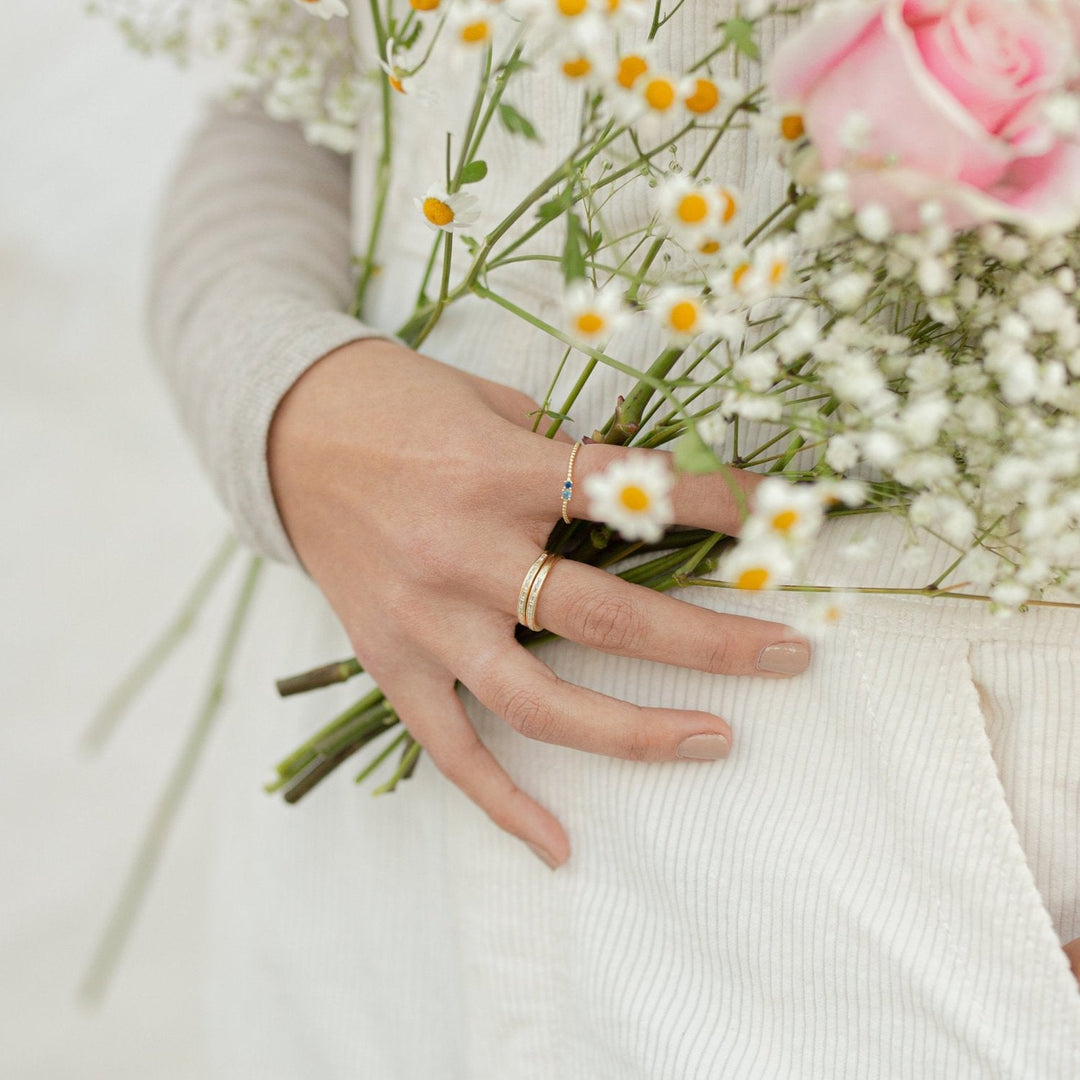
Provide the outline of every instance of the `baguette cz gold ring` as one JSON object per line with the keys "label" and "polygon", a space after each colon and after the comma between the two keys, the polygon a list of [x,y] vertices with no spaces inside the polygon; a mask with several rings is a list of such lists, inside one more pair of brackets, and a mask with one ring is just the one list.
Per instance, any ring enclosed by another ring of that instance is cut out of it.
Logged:
{"label": "baguette cz gold ring", "polygon": [[535,619],[535,613],[540,591],[553,565],[562,558],[559,555],[545,551],[533,562],[524,578],[519,594],[517,606],[517,621],[533,631],[538,631],[542,629]]}

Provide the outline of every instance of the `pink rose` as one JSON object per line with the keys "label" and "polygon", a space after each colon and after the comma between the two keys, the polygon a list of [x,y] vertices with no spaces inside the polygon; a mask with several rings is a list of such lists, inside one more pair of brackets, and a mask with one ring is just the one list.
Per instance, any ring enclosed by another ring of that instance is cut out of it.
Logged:
{"label": "pink rose", "polygon": [[919,227],[918,206],[928,200],[941,204],[951,225],[961,228],[987,220],[1013,222],[1038,230],[1065,230],[1080,219],[1080,146],[1051,127],[1045,105],[1074,81],[1072,22],[1057,5],[1009,0],[870,0],[829,7],[785,41],[771,64],[768,82],[774,101],[801,112],[804,127],[822,167],[847,172],[853,204],[879,203],[890,210],[895,227],[905,231]]}

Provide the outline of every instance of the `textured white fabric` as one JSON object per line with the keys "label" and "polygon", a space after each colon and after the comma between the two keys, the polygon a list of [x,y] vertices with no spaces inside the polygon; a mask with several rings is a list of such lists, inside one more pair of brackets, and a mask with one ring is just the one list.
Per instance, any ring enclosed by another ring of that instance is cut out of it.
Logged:
{"label": "textured white fabric", "polygon": [[[426,762],[394,798],[373,801],[338,775],[289,811],[256,790],[265,766],[363,688],[346,686],[282,706],[269,693],[234,708],[221,821],[212,1017],[220,1076],[486,1080],[687,1080],[1000,1078],[1058,1080],[1080,1076],[1080,998],[1059,944],[1080,934],[1080,622],[1075,611],[1040,610],[1002,622],[975,604],[877,597],[859,603],[818,643],[811,671],[792,681],[723,678],[606,656],[563,642],[542,652],[560,676],[636,702],[718,711],[736,730],[733,756],[723,763],[634,764],[524,741],[471,701],[477,727],[519,782],[560,815],[574,844],[571,862],[554,874],[492,825]],[[273,395],[255,413],[203,414],[200,399],[242,400],[257,364],[212,350],[200,371],[174,364],[181,395],[213,466],[253,535],[270,536],[275,518],[258,453]],[[407,312],[431,242],[410,200],[442,171],[441,113],[409,101],[390,216],[395,225],[366,319],[386,332]],[[493,308],[468,300],[448,310],[424,350],[450,363],[543,395],[562,351]],[[903,556],[904,531],[896,521],[855,519],[829,525],[810,576],[818,584],[923,585],[934,573]],[[343,635],[305,580],[275,570],[258,616],[281,621],[280,654],[250,658],[249,685],[348,651]],[[493,133],[482,197],[493,216],[537,176],[572,120],[555,88],[535,78],[510,96],[548,140],[536,147]],[[203,144],[187,168],[188,191],[229,159],[286,153],[261,124],[249,121],[249,146]],[[759,617],[799,622],[803,599],[698,590],[689,600]],[[287,232],[297,206],[260,198],[276,184],[277,158],[265,177],[247,172],[248,224]],[[726,163],[733,178],[765,207],[780,189],[778,173],[743,147]],[[224,304],[187,314],[186,334],[251,342],[251,326]],[[301,363],[306,335],[323,323],[310,305],[300,319],[288,307],[264,329]],[[515,271],[490,282],[549,315],[557,311],[546,274]],[[604,420],[621,383],[601,370],[573,412],[577,431]],[[674,49],[686,50],[719,11],[700,1]],[[369,206],[367,152],[360,153],[353,218],[362,231]],[[325,245],[312,244],[311,261],[284,284],[329,273]],[[853,563],[845,546],[865,533],[879,543],[875,560]],[[649,356],[659,342],[634,338],[612,344],[631,360]],[[629,222],[643,207],[624,200],[611,213]],[[186,196],[169,213],[175,230],[191,211]],[[230,257],[247,268],[243,228]],[[461,77],[444,85],[449,118]],[[251,268],[250,288],[257,297],[265,266]],[[311,151],[292,143],[287,154],[312,162]],[[159,303],[169,307],[175,283],[165,282]],[[196,241],[176,241],[177,259]]]}

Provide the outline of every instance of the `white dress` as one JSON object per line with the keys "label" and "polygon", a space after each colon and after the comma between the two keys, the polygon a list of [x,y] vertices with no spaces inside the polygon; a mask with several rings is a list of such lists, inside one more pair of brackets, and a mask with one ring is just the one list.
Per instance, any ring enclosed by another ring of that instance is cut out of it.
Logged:
{"label": "white dress", "polygon": [[[426,761],[395,796],[376,800],[349,783],[347,765],[293,809],[259,793],[267,766],[365,688],[355,683],[280,704],[270,690],[270,678],[348,653],[344,635],[311,585],[293,570],[273,569],[256,618],[263,631],[237,681],[255,690],[231,708],[219,779],[222,792],[210,1017],[216,1075],[365,1080],[563,1080],[703,1080],[1080,1077],[1080,995],[1059,945],[1080,933],[1080,614],[1046,609],[1000,621],[978,604],[885,597],[862,599],[817,644],[810,671],[792,681],[721,677],[605,655],[560,641],[540,653],[562,677],[629,701],[719,712],[736,731],[732,757],[719,763],[636,764],[526,741],[468,698],[476,727],[517,781],[565,823],[574,853],[555,874],[491,823]],[[440,114],[410,103],[390,212],[394,228],[366,318],[378,329],[392,329],[406,312],[431,244],[411,202],[442,169]],[[449,363],[543,396],[561,351],[491,306],[468,300],[446,312],[424,351]],[[934,575],[902,557],[904,531],[895,521],[856,519],[829,525],[809,575],[815,583],[920,586]],[[565,120],[559,88],[532,75],[509,97],[551,142],[535,146],[494,132],[485,154],[491,176],[476,192],[495,212],[538,175]],[[798,623],[803,598],[700,589],[684,599],[757,617]],[[781,181],[771,164],[741,151],[725,163],[730,178],[767,207]],[[605,418],[622,384],[603,370],[574,411],[574,430],[586,433]],[[538,311],[556,311],[548,278],[525,272],[500,286]],[[698,0],[674,49],[687,48],[717,16],[716,5]],[[180,360],[170,365],[185,402],[192,382],[254,378],[244,371],[191,375]],[[362,227],[371,198],[364,151],[355,170],[354,220]],[[865,531],[879,543],[875,561],[852,564],[845,545]],[[196,314],[205,341],[237,314],[225,309]],[[212,470],[255,470],[250,459],[227,465],[202,436]],[[648,356],[656,341],[615,342],[632,361]],[[266,429],[248,417],[249,433],[232,439],[254,445]],[[297,334],[321,339],[302,313]],[[275,375],[267,401],[288,386]],[[246,490],[267,492],[262,474]]]}

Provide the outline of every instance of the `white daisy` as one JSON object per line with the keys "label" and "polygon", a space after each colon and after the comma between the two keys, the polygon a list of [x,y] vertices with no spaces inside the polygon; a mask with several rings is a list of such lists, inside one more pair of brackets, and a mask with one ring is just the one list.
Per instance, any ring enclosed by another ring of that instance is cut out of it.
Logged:
{"label": "white daisy", "polygon": [[436,230],[452,231],[471,225],[477,221],[480,211],[479,203],[476,197],[466,192],[447,193],[443,187],[437,183],[430,186],[421,199],[414,199],[414,204],[421,213],[429,227]]}
{"label": "white daisy", "polygon": [[658,290],[648,302],[647,308],[660,325],[667,337],[674,342],[687,342],[710,329],[713,323],[705,299],[700,292],[686,287],[670,286]]}
{"label": "white daisy", "polygon": [[776,588],[790,578],[794,571],[795,567],[788,545],[777,539],[764,539],[756,538],[751,542],[738,541],[720,565],[721,575],[737,588],[752,591]]}
{"label": "white daisy", "polygon": [[751,515],[742,527],[741,534],[745,541],[764,537],[781,540],[800,547],[808,543],[817,533],[823,519],[822,495],[814,485],[796,485],[778,478],[767,478],[754,490]]}
{"label": "white daisy", "polygon": [[710,185],[698,183],[683,174],[676,173],[667,177],[659,186],[657,194],[657,205],[662,224],[679,243],[691,250],[695,250],[710,237],[715,236],[720,231],[722,210],[727,208],[717,189]]}
{"label": "white daisy", "polygon": [[565,326],[574,338],[595,349],[601,349],[620,326],[624,324],[630,315],[618,290],[611,287],[597,289],[587,282],[576,282],[567,289],[564,298]]}
{"label": "white daisy", "polygon": [[589,475],[582,486],[588,499],[590,519],[603,522],[629,540],[657,541],[661,539],[665,526],[671,523],[673,512],[670,496],[674,481],[667,455],[651,454],[632,454],[618,459],[603,471]]}
{"label": "white daisy", "polygon": [[481,0],[462,0],[450,7],[446,20],[445,33],[461,52],[471,52],[488,45],[491,41],[494,33],[493,12],[493,5]]}

